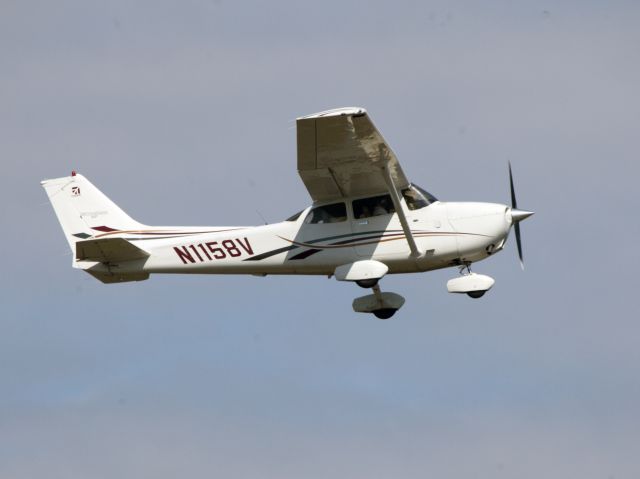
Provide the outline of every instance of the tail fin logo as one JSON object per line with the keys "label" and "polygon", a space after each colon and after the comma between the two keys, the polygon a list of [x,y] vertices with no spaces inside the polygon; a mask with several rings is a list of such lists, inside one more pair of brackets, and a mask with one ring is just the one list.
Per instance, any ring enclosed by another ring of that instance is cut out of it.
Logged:
{"label": "tail fin logo", "polygon": [[80,187],[76,186],[74,186],[73,188],[72,186],[71,192],[72,196],[80,196]]}

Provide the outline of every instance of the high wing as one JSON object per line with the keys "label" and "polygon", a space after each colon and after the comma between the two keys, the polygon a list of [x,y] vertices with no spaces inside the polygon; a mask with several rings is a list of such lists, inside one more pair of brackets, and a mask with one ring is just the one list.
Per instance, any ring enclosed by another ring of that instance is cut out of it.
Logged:
{"label": "high wing", "polygon": [[297,123],[297,164],[299,173],[314,202],[327,201],[352,196],[362,196],[380,194],[388,192],[388,187],[383,170],[386,166],[394,184],[397,189],[407,188],[409,183],[402,170],[394,153],[371,121],[365,109],[357,107],[330,110],[298,118]]}

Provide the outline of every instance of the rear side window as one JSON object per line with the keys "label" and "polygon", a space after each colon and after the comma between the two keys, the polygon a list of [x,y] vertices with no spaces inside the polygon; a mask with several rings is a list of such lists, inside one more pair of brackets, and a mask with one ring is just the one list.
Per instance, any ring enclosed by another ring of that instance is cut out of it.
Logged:
{"label": "rear side window", "polygon": [[342,222],[347,220],[346,203],[336,203],[334,204],[320,206],[312,209],[306,217],[304,222],[307,224],[318,224]]}
{"label": "rear side window", "polygon": [[373,197],[365,198],[353,201],[352,205],[353,205],[354,218],[359,219],[390,214],[395,213],[395,209],[392,201],[390,195],[387,194]]}

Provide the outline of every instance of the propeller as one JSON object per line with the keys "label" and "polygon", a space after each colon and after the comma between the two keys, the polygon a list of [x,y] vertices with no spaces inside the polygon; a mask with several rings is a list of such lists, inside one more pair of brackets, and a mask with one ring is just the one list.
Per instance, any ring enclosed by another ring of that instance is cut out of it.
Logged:
{"label": "propeller", "polygon": [[518,209],[514,186],[511,163],[510,161],[508,162],[509,170],[511,201],[512,206],[510,211],[513,225],[514,227],[519,258],[521,267],[524,270],[523,254],[522,249],[521,235],[519,223],[535,213],[532,212]]}

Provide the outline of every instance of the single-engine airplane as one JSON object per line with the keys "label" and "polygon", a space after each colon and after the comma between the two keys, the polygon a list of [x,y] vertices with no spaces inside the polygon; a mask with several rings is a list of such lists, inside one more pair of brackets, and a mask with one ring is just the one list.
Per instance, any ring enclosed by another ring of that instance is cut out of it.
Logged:
{"label": "single-engine airplane", "polygon": [[373,294],[355,298],[353,311],[372,313],[380,319],[390,318],[405,302],[399,294],[380,291],[379,281],[387,274],[423,272],[449,267],[459,267],[461,274],[447,283],[448,291],[479,298],[494,285],[494,280],[488,276],[471,272],[470,266],[504,249],[510,229],[514,228],[520,261],[523,266],[519,223],[534,213],[517,209],[510,163],[511,206],[491,203],[441,201],[407,179],[394,153],[374,125],[365,109],[350,106],[297,118],[297,163],[298,171],[313,201],[312,205],[282,222],[252,227],[150,227],[135,221],[80,174],[42,181],[74,256],[73,267],[84,270],[106,284],[145,280],[153,273],[236,274],[268,275],[277,274],[334,276],[338,281],[351,281],[364,288],[372,288]]}

